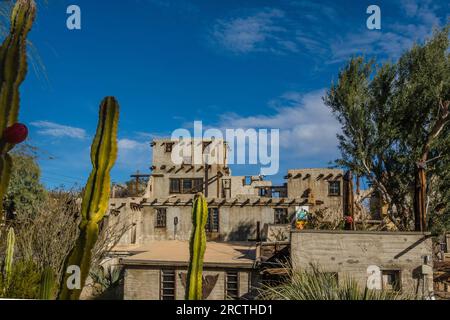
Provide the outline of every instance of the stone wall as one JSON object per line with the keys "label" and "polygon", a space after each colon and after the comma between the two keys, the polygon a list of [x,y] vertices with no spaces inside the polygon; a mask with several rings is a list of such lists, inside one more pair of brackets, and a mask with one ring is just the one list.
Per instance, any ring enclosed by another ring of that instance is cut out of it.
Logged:
{"label": "stone wall", "polygon": [[[160,300],[161,280],[161,273],[162,267],[142,266],[126,266],[125,272],[124,295],[124,300]],[[226,270],[218,268],[208,268],[204,267],[204,275],[219,275],[217,282],[210,295],[206,300],[222,300],[226,299],[225,280],[226,274]],[[239,272],[239,293],[241,297],[249,294],[257,280],[255,275],[250,270],[244,269],[231,269]],[[176,300],[183,300],[185,296],[185,289],[180,278],[179,273],[187,273],[187,269],[181,267],[176,269]]]}
{"label": "stone wall", "polygon": [[[318,231],[306,230],[304,231],[292,231],[291,236],[291,257],[294,268],[309,268],[311,263],[318,265],[324,272],[337,272],[340,280],[349,275],[356,280],[362,288],[366,287],[368,277],[368,271],[375,266],[380,268],[381,272],[391,270],[399,270],[402,290],[410,294],[421,294],[423,288],[432,291],[433,284],[432,275],[422,275],[422,268],[427,256],[432,257],[432,239],[428,234],[420,233],[385,232],[331,231]],[[433,265],[431,260],[429,266]]]}

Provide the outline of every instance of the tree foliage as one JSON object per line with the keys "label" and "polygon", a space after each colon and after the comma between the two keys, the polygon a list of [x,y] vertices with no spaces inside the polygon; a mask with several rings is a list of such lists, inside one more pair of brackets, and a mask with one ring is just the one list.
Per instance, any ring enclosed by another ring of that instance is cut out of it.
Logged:
{"label": "tree foliage", "polygon": [[40,177],[41,173],[40,168],[37,162],[36,149],[28,145],[24,145],[16,148],[12,154],[13,162],[12,173],[9,187],[4,200],[4,209],[10,219],[16,212],[31,214],[37,210],[43,203],[46,197],[46,192],[44,187],[40,181]]}
{"label": "tree foliage", "polygon": [[417,44],[403,54],[396,63],[377,64],[374,60],[367,60],[363,57],[353,57],[339,73],[338,81],[332,85],[324,98],[325,104],[329,106],[342,126],[342,133],[337,136],[342,157],[336,163],[352,170],[357,174],[366,178],[380,194],[383,200],[388,206],[388,217],[401,230],[412,229],[415,170],[418,162],[427,162],[428,199],[431,227],[435,226],[437,221],[445,225],[445,220],[449,213],[450,149],[449,107],[450,93],[449,26],[435,32],[432,38],[422,45]]}

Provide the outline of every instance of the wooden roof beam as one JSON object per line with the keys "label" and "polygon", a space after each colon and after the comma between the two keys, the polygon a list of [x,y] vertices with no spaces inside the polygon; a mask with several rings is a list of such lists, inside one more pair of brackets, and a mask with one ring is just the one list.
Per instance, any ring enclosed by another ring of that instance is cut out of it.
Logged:
{"label": "wooden roof beam", "polygon": [[194,167],[192,164],[186,171],[186,173],[188,173],[194,169]]}

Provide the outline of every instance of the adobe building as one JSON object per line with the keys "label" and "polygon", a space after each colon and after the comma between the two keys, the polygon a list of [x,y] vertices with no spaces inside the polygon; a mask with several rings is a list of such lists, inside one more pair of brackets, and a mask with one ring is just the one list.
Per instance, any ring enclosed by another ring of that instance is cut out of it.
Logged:
{"label": "adobe building", "polygon": [[[119,222],[131,226],[111,255],[117,265],[118,259],[125,270],[124,299],[183,299],[189,255],[188,242],[191,232],[191,211],[195,194],[202,191],[207,199],[209,211],[206,230],[208,239],[204,269],[205,282],[208,289],[204,294],[206,299],[252,298],[261,282],[261,265],[272,259],[274,254],[285,252],[295,268],[307,268],[314,263],[344,279],[347,275],[355,278],[362,287],[368,284],[373,288],[397,290],[426,297],[432,290],[431,239],[428,234],[385,232],[292,230],[293,218],[298,209],[306,208],[312,215],[319,210],[327,210],[333,219],[342,219],[350,201],[344,195],[344,190],[352,189],[346,174],[341,169],[297,169],[289,170],[282,185],[276,185],[260,176],[233,176],[228,165],[228,147],[224,141],[182,140],[157,139],[151,143],[153,154],[151,173],[145,193],[134,197],[111,199],[106,221]],[[174,162],[173,153],[180,152],[180,147],[192,150],[199,147],[206,157],[214,157],[218,162],[208,164],[202,159],[195,159],[191,152],[178,154],[182,161]]]}
{"label": "adobe building", "polygon": [[[270,227],[274,225],[283,225],[289,228],[296,210],[305,206],[312,212],[321,208],[331,209],[336,217],[343,217],[343,171],[339,169],[313,169],[289,170],[286,183],[282,185],[275,185],[259,176],[233,176],[227,162],[228,153],[227,144],[222,141],[207,141],[194,139],[187,141],[173,141],[169,139],[158,139],[151,143],[153,153],[152,171],[145,194],[134,198],[111,198],[110,203],[109,220],[118,217],[125,223],[129,223],[134,225],[122,239],[121,244],[147,244],[153,241],[166,240],[177,240],[184,241],[189,239],[191,228],[191,206],[196,193],[203,192],[207,198],[209,210],[207,229],[208,239],[219,241],[245,241],[256,238],[258,227],[262,238],[267,239]],[[183,161],[180,165],[173,162],[172,153],[176,152],[179,145],[190,148],[201,148],[207,156],[219,158],[218,164],[206,164],[202,158],[200,163],[194,159],[194,155],[181,155]],[[290,235],[287,231],[286,238]]]}

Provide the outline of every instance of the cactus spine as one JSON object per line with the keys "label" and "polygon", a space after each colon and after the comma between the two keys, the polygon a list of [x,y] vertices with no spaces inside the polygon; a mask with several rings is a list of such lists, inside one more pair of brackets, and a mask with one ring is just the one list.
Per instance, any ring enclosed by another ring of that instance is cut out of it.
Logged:
{"label": "cactus spine", "polygon": [[11,278],[13,266],[14,253],[15,245],[15,235],[14,230],[13,228],[9,228],[7,236],[7,244],[5,262],[5,274],[6,282],[8,285]]}
{"label": "cactus spine", "polygon": [[190,258],[186,288],[186,300],[202,300],[203,295],[202,292],[202,283],[203,261],[206,248],[206,231],[205,229],[208,217],[208,209],[206,200],[202,193],[198,193],[194,202],[192,212],[192,218],[193,228],[190,241]]}
{"label": "cactus spine", "polygon": [[119,113],[119,105],[114,97],[107,97],[102,102],[100,108],[99,121],[96,134],[91,147],[91,154],[92,170],[84,190],[81,212],[81,221],[79,227],[80,233],[75,245],[71,252],[68,256],[65,263],[64,271],[67,271],[69,266],[78,266],[81,272],[80,277],[81,288],[77,289],[69,289],[67,285],[67,281],[70,275],[64,272],[60,290],[58,298],[64,300],[78,300],[89,272],[91,261],[91,252],[97,240],[99,231],[99,224],[103,218],[106,212],[110,194],[110,172],[115,162],[117,155],[117,133]]}
{"label": "cactus spine", "polygon": [[11,24],[9,34],[5,39],[0,49],[0,210],[3,206],[3,197],[7,190],[10,178],[12,163],[11,158],[7,153],[12,149],[14,145],[7,143],[3,140],[3,133],[6,128],[17,122],[19,109],[19,87],[25,78],[27,70],[26,48],[27,36],[32,26],[35,16],[36,6],[33,0],[17,0],[11,15]]}
{"label": "cactus spine", "polygon": [[55,276],[52,268],[47,267],[43,272],[41,277],[41,281],[39,291],[39,299],[42,300],[54,300]]}

